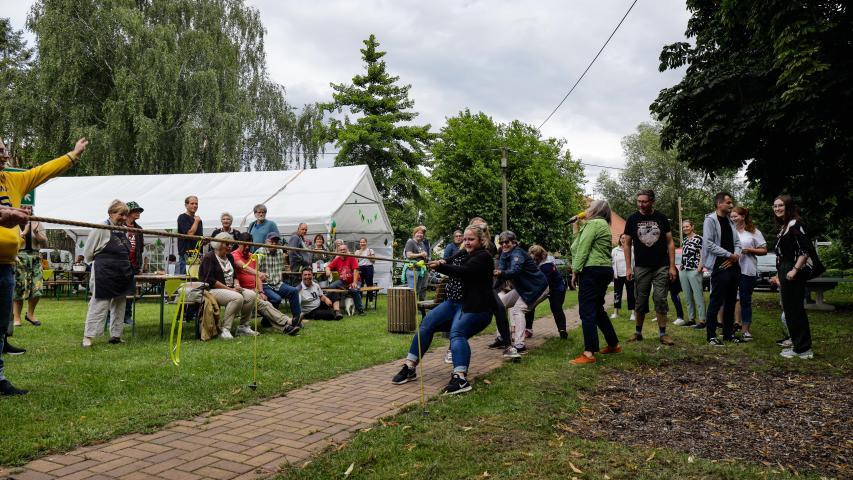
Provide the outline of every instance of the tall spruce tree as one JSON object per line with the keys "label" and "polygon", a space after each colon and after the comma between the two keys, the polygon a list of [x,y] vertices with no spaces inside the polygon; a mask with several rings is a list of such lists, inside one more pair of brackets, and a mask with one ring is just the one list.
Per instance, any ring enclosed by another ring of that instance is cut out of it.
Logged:
{"label": "tall spruce tree", "polygon": [[418,114],[410,110],[415,104],[409,97],[410,85],[398,85],[399,77],[388,74],[383,58],[387,52],[378,51],[379,43],[373,34],[368,39],[363,41],[365,48],[360,49],[365,65],[366,74],[353,76],[351,84],[331,84],[333,91],[333,101],[322,105],[323,109],[330,112],[341,112],[345,110],[356,117],[353,121],[347,114],[343,120],[333,118],[330,122],[329,135],[339,151],[335,161],[336,166],[366,164],[370,169],[398,238],[407,238],[411,226],[419,221],[420,213],[418,206],[421,200],[424,177],[419,168],[428,165],[426,153],[434,137],[428,124],[420,126],[411,124]]}

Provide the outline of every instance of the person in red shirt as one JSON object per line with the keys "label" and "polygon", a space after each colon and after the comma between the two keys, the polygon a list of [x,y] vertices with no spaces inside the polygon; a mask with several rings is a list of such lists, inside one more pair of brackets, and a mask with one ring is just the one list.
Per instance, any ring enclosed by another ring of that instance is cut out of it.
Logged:
{"label": "person in red shirt", "polygon": [[[332,272],[335,271],[339,273],[339,279],[330,284],[327,288],[334,289],[347,289],[348,293],[353,299],[358,315],[365,315],[362,303],[361,293],[359,289],[360,279],[360,273],[358,269],[358,261],[355,257],[342,256],[338,255],[325,267],[327,278],[332,278]],[[340,311],[340,295],[334,295],[334,311]],[[349,252],[347,245],[343,243],[337,247],[338,253],[348,254]]]}
{"label": "person in red shirt", "polygon": [[[235,274],[238,281],[243,288],[259,291],[262,300],[267,300],[262,289],[256,289],[256,276],[263,283],[267,278],[267,274],[257,272],[257,262],[256,258],[252,258],[252,253],[247,245],[239,245],[237,249],[232,252],[237,270]],[[237,240],[241,241],[252,242],[254,238],[249,234],[244,232],[237,235]]]}

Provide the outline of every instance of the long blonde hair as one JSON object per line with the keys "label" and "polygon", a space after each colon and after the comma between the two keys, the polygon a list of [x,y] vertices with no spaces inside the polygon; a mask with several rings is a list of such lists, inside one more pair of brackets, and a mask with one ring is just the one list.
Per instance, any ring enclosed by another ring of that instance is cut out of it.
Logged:
{"label": "long blonde hair", "polygon": [[475,235],[481,242],[484,248],[488,246],[489,236],[486,228],[479,224],[472,224],[465,228],[465,231],[471,230]]}

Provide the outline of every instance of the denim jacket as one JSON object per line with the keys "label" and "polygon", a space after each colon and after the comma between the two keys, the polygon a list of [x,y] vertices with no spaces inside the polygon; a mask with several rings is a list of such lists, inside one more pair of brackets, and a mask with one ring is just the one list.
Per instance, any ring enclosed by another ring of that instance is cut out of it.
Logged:
{"label": "denim jacket", "polygon": [[535,261],[521,248],[517,246],[509,252],[502,252],[499,261],[500,279],[505,280],[512,280],[514,287],[522,299],[529,305],[533,305],[542,294],[548,286],[548,282],[545,276],[539,269]]}
{"label": "denim jacket", "polygon": [[728,219],[733,236],[734,248],[735,252],[730,252],[724,249],[720,246],[721,240],[721,226],[715,211],[705,216],[703,224],[702,247],[702,263],[704,267],[710,271],[714,268],[717,257],[723,257],[727,258],[734,254],[742,254],[742,248],[735,224],[730,218]]}

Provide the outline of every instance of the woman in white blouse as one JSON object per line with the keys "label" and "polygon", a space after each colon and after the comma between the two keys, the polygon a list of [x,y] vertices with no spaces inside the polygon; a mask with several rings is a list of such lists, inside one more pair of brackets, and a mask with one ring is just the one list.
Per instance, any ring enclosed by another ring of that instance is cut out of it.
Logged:
{"label": "woman in white blouse", "polygon": [[757,256],[767,255],[767,244],[762,234],[754,225],[747,208],[739,206],[734,208],[730,216],[736,227],[742,248],[742,254],[739,260],[741,274],[738,293],[740,308],[742,341],[751,341],[753,338],[750,331],[750,327],[752,319],[752,294],[759,276]]}
{"label": "woman in white blouse", "polygon": [[610,318],[615,318],[619,317],[621,307],[622,293],[623,285],[627,294],[627,306],[630,316],[631,321],[635,321],[634,307],[635,309],[634,283],[633,279],[628,281],[626,277],[627,268],[624,253],[622,246],[625,241],[626,235],[622,234],[619,239],[619,245],[613,248],[612,253],[612,266],[614,273],[614,312]]}

